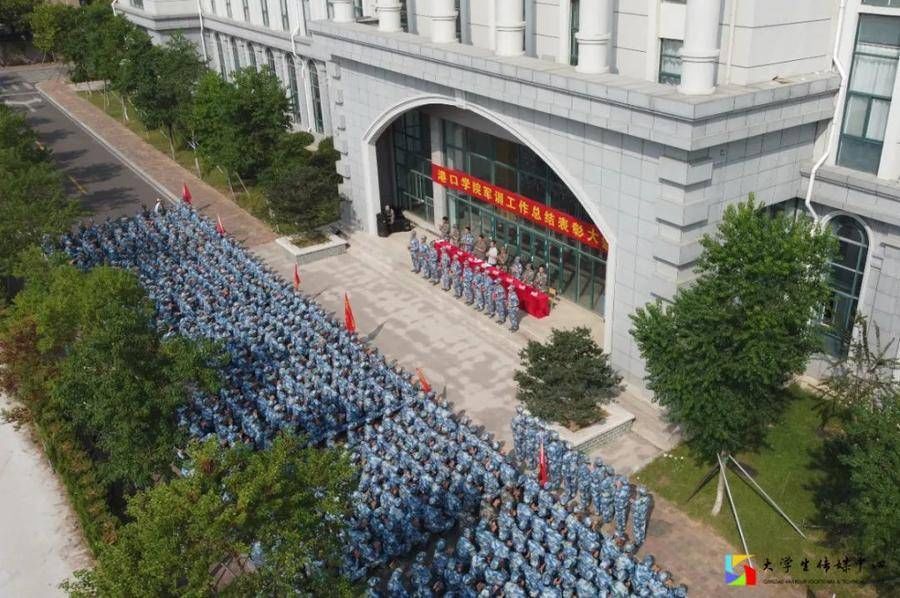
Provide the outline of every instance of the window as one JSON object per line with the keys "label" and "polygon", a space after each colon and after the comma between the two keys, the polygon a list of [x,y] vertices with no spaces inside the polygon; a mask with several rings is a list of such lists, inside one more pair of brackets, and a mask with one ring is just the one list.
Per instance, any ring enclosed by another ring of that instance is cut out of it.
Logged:
{"label": "window", "polygon": [[865,5],[884,7],[895,8],[900,8],[900,0],[862,0],[862,4]]}
{"label": "window", "polygon": [[290,26],[288,9],[287,0],[280,0],[281,19],[282,27],[284,31],[290,31]]}
{"label": "window", "polygon": [[362,0],[353,0],[353,13],[355,19],[360,19],[364,16]]}
{"label": "window", "polygon": [[211,11],[214,15],[217,12],[215,0],[210,0],[210,3]]}
{"label": "window", "polygon": [[231,0],[225,0],[226,12],[228,18],[232,18],[232,9]]}
{"label": "window", "polygon": [[221,38],[219,34],[215,32],[215,40],[217,48],[218,62],[219,70],[220,74],[223,78],[227,78],[227,74],[225,66],[225,61],[223,48]]}
{"label": "window", "polygon": [[268,0],[261,0],[262,18],[264,27],[269,27],[270,22],[269,19],[268,5],[267,4]]}
{"label": "window", "polygon": [[242,0],[242,4],[243,16],[244,20],[249,23],[251,19],[250,20],[250,15],[249,0]]}
{"label": "window", "polygon": [[231,44],[233,59],[233,65],[235,71],[241,68],[241,64],[239,51],[237,42],[235,38],[231,38]]}
{"label": "window", "polygon": [[456,19],[455,24],[456,28],[455,32],[456,36],[456,40],[460,42],[462,41],[462,19],[461,4],[461,0],[455,0]]}
{"label": "window", "polygon": [[835,260],[831,262],[831,286],[833,295],[823,311],[822,322],[825,327],[825,352],[833,356],[846,356],[857,309],[867,260],[868,246],[868,237],[863,225],[853,217],[841,215],[834,218],[829,223],[839,242],[839,251]]}
{"label": "window", "polygon": [[273,52],[270,48],[266,48],[265,52],[268,66],[273,74],[277,74],[275,60]]}
{"label": "window", "polygon": [[844,111],[841,137],[837,159],[839,165],[877,175],[881,157],[884,137],[900,53],[900,18],[866,14],[861,13]]}
{"label": "window", "polygon": [[248,42],[247,45],[247,49],[249,61],[250,66],[255,70],[258,70],[255,49],[252,43]]}
{"label": "window", "polygon": [[574,66],[578,65],[578,44],[576,36],[579,28],[579,12],[580,8],[579,4],[579,0],[572,0],[571,3],[570,30],[570,64]]}
{"label": "window", "polygon": [[130,4],[131,6],[139,9],[143,9],[143,0],[130,0]]}
{"label": "window", "polygon": [[292,55],[288,54],[286,59],[287,63],[290,97],[290,101],[294,122],[299,124],[301,122],[299,98],[295,64],[294,60]]}
{"label": "window", "polygon": [[672,85],[677,85],[681,83],[682,63],[680,52],[683,45],[683,40],[665,39],[660,39],[660,50],[659,82]]}
{"label": "window", "polygon": [[317,133],[324,133],[324,120],[320,86],[316,63],[313,61],[308,61],[309,78],[312,98],[314,127]]}
{"label": "window", "polygon": [[400,0],[401,12],[400,10],[401,27],[402,31],[409,32],[408,23],[407,0]]}

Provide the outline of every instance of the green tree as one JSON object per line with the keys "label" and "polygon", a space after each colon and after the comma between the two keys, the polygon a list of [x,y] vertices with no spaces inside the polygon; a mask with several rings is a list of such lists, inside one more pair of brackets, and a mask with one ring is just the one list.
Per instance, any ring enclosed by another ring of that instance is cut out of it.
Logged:
{"label": "green tree", "polygon": [[72,69],[70,74],[73,81],[82,81],[93,80],[98,78],[95,68],[104,59],[99,58],[99,52],[109,50],[108,45],[102,43],[103,32],[107,26],[112,26],[112,21],[116,18],[105,2],[87,5],[74,11],[73,15],[64,22],[66,26],[61,43],[61,53],[63,58],[71,64]]}
{"label": "green tree", "polygon": [[[716,234],[701,240],[704,251],[697,264],[695,283],[678,291],[670,305],[658,301],[639,309],[632,315],[634,337],[645,360],[647,386],[654,394],[654,400],[666,407],[670,418],[679,425],[700,459],[715,465],[717,456],[758,447],[768,426],[778,420],[785,403],[784,384],[804,369],[811,354],[821,349],[821,339],[815,321],[829,292],[827,280],[829,259],[836,247],[833,237],[804,218],[769,217],[750,196],[749,202],[728,207]],[[723,471],[719,477],[719,490],[713,512],[718,514],[723,496]]]}
{"label": "green tree", "polygon": [[338,188],[341,178],[336,172],[334,163],[340,155],[334,149],[330,138],[322,141],[316,151],[312,152],[295,147],[304,141],[306,137],[286,136],[275,153],[276,158],[261,178],[268,206],[278,225],[284,224],[300,232],[306,232],[340,219],[340,199]]}
{"label": "green tree", "polygon": [[[46,382],[48,400],[33,406],[39,417],[46,408],[63,417],[83,448],[93,456],[102,483],[116,495],[126,495],[159,479],[169,477],[174,448],[184,442],[183,432],[177,426],[176,408],[186,403],[193,392],[217,392],[218,376],[212,367],[219,362],[219,354],[210,344],[190,342],[178,337],[162,342],[153,323],[154,307],[132,272],[101,266],[84,274],[68,264],[52,265],[40,262],[38,256],[28,255],[24,268],[29,284],[16,298],[7,321],[7,331],[21,334],[33,329],[35,350],[45,362],[52,363],[52,377]],[[30,375],[14,365],[20,380]],[[29,337],[6,336],[11,340]]]}
{"label": "green tree", "polygon": [[897,539],[900,535],[900,439],[900,394],[884,398],[881,406],[873,409],[870,405],[855,404],[845,413],[843,430],[828,440],[823,452],[829,464],[829,475],[822,476],[822,486],[819,490],[819,510],[832,537],[850,551],[863,557],[871,564],[883,561],[886,566],[874,572],[883,580],[893,579],[894,589],[900,576],[900,560],[897,547]]}
{"label": "green tree", "polygon": [[188,120],[188,128],[192,131],[196,141],[196,149],[205,162],[222,168],[227,174],[229,187],[234,195],[230,174],[239,168],[241,161],[241,143],[234,116],[237,110],[237,100],[235,87],[227,82],[217,73],[209,71],[203,75],[198,83]]}
{"label": "green tree", "polygon": [[[293,436],[279,436],[268,450],[255,452],[242,446],[225,450],[212,441],[188,449],[193,466],[192,474],[154,487],[132,499],[127,507],[131,521],[120,530],[118,542],[100,551],[95,569],[76,573],[77,580],[66,588],[75,596],[205,596],[221,593],[238,596],[255,595],[305,595],[350,596],[350,585],[339,576],[341,534],[350,506],[349,498],[356,481],[346,453],[338,449],[306,448]],[[253,573],[242,574],[225,589],[216,576],[225,565],[233,571],[248,571],[247,558],[255,541],[260,543],[263,561]]]}
{"label": "green tree", "polygon": [[168,138],[171,154],[175,159],[175,126],[186,119],[186,115],[190,108],[195,88],[205,68],[196,50],[195,46],[180,34],[175,34],[164,47],[153,46],[150,50],[139,62],[144,66],[131,81],[134,87],[133,102],[140,113],[144,124],[149,127],[162,129]]}
{"label": "green tree", "polygon": [[609,403],[620,391],[621,376],[610,365],[609,358],[591,337],[588,327],[579,327],[569,330],[553,329],[549,341],[544,344],[533,340],[519,353],[522,369],[513,374],[518,386],[517,398],[526,404],[530,412],[543,419],[555,421],[572,428],[590,425],[602,419],[601,405]]}
{"label": "green tree", "polygon": [[290,124],[289,110],[291,106],[278,77],[268,68],[258,70],[247,68],[234,72],[235,99],[234,112],[231,116],[241,143],[241,160],[235,172],[241,177],[256,178],[270,163],[271,155],[289,128]]}
{"label": "green tree", "polygon": [[30,32],[31,24],[31,15],[39,1],[35,0],[2,0],[0,3],[0,24],[7,26],[11,32],[17,35],[24,35]]}
{"label": "green tree", "polygon": [[54,57],[62,51],[63,40],[67,30],[67,25],[75,16],[76,9],[63,4],[41,2],[36,5],[30,17],[34,45],[46,55]]}
{"label": "green tree", "polygon": [[0,276],[4,280],[3,295],[0,300],[8,298],[13,289],[12,271],[19,253],[31,244],[40,243],[44,235],[57,235],[67,230],[81,211],[76,202],[66,197],[61,176],[50,159],[49,153],[38,146],[36,134],[27,126],[23,117],[0,103]]}
{"label": "green tree", "polygon": [[117,69],[110,83],[112,88],[119,93],[125,120],[129,120],[127,107],[128,103],[141,86],[141,76],[152,76],[152,70],[145,68],[145,58],[152,53],[152,42],[145,30],[134,27],[125,36],[121,53],[121,58],[118,64]]}

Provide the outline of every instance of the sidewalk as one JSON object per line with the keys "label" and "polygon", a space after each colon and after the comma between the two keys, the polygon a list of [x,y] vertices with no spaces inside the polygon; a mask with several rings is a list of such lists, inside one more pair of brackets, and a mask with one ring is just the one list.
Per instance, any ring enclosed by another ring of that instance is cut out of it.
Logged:
{"label": "sidewalk", "polygon": [[[344,292],[349,292],[360,332],[371,340],[390,359],[395,359],[409,370],[421,367],[434,388],[480,425],[484,425],[510,448],[511,434],[509,423],[517,404],[512,373],[518,366],[518,352],[530,338],[546,336],[552,326],[572,326],[582,317],[596,326],[597,319],[577,308],[563,309],[544,321],[525,320],[521,331],[514,334],[410,272],[402,236],[383,239],[360,233],[351,236],[351,246],[347,254],[301,267],[302,289],[331,311],[342,315]],[[47,82],[39,86],[45,96],[79,120],[84,128],[99,138],[127,163],[138,164],[145,178],[156,181],[170,197],[179,198],[182,180],[191,185],[195,207],[211,218],[220,213],[226,227],[254,253],[289,281],[294,264],[274,242],[276,236],[264,225],[92,105],[73,94],[63,83]],[[657,555],[660,565],[671,570],[677,582],[687,584],[694,596],[713,596],[723,594],[722,562],[726,552],[739,552],[705,526],[688,518],[672,505],[658,498],[644,551]],[[633,430],[597,452],[620,471],[631,472],[677,442],[678,434],[667,425],[656,406],[626,393],[618,401],[638,417]],[[786,595],[785,589],[763,586],[746,590],[754,596]]]}

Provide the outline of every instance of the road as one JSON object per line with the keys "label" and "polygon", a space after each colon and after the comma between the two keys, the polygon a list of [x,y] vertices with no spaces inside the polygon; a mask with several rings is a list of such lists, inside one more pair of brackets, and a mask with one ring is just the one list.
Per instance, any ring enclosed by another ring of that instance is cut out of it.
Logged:
{"label": "road", "polygon": [[144,204],[152,208],[159,193],[76,124],[41,96],[34,86],[35,82],[57,76],[56,66],[33,69],[16,69],[0,70],[0,101],[23,112],[29,125],[37,132],[40,143],[52,151],[53,157],[64,174],[68,192],[78,199],[97,221],[105,218],[133,214]]}

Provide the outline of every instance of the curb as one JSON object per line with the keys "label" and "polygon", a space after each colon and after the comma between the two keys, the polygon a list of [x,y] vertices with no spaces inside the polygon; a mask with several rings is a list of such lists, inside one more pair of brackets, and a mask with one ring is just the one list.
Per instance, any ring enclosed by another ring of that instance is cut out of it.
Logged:
{"label": "curb", "polygon": [[143,180],[157,191],[173,205],[179,203],[179,198],[139,166],[122,152],[89,126],[79,120],[65,107],[43,89],[40,85],[35,85],[38,92],[52,105],[62,113],[77,126],[87,133],[115,157],[129,168]]}

